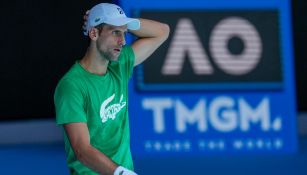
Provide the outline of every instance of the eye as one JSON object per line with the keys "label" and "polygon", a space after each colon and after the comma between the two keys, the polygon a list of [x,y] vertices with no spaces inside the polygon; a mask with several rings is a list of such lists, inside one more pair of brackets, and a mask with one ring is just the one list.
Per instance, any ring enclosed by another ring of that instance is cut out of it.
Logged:
{"label": "eye", "polygon": [[113,31],[112,30],[112,35],[116,36],[120,36],[121,34],[121,32],[117,30]]}
{"label": "eye", "polygon": [[117,37],[121,37],[126,35],[126,32],[123,32],[118,30],[114,30],[113,32],[112,30],[112,35]]}
{"label": "eye", "polygon": [[112,31],[112,34],[115,35],[117,34],[117,31]]}

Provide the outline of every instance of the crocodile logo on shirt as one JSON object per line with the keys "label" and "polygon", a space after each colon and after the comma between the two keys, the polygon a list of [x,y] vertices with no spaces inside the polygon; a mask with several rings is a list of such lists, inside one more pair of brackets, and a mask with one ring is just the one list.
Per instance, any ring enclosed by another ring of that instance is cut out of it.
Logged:
{"label": "crocodile logo on shirt", "polygon": [[124,107],[126,106],[126,102],[122,102],[123,98],[123,93],[121,96],[119,103],[116,103],[109,106],[107,105],[114,99],[115,95],[114,93],[113,95],[106,99],[101,105],[100,111],[100,115],[102,122],[103,123],[104,123],[110,119],[114,120],[116,118],[116,114]]}

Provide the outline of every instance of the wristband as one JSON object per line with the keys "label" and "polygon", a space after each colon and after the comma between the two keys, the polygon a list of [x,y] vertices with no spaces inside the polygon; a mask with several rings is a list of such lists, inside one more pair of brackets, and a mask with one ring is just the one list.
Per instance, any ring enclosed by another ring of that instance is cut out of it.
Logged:
{"label": "wristband", "polygon": [[119,166],[115,169],[114,174],[115,175],[138,175],[132,171],[129,170],[121,166]]}
{"label": "wristband", "polygon": [[120,175],[124,172],[124,168],[121,166],[119,166],[115,169],[114,174],[115,175]]}

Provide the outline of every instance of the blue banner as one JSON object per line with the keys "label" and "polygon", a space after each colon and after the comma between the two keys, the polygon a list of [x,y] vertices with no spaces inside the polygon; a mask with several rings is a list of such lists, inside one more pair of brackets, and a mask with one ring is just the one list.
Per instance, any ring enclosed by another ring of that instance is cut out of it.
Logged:
{"label": "blue banner", "polygon": [[120,2],[128,16],[147,18],[164,22],[170,25],[171,31],[169,38],[151,57],[135,70],[133,79],[130,83],[130,92],[129,103],[132,152],[138,156],[149,156],[158,154],[162,156],[175,155],[189,155],[229,153],[239,154],[268,153],[292,153],[297,150],[296,131],[296,111],[293,68],[293,57],[291,31],[290,0],[238,0],[228,1],[224,0],[182,1],[169,0],[145,1],[128,0]]}

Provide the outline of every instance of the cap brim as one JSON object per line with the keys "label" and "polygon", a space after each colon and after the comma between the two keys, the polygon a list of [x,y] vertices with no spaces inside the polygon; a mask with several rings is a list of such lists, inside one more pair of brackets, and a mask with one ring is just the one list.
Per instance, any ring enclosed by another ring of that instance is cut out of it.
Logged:
{"label": "cap brim", "polygon": [[127,28],[130,30],[139,30],[140,28],[140,21],[138,19],[130,18],[124,17],[126,18],[122,18],[112,19],[112,21],[104,21],[104,23],[116,26],[120,26],[127,25]]}

